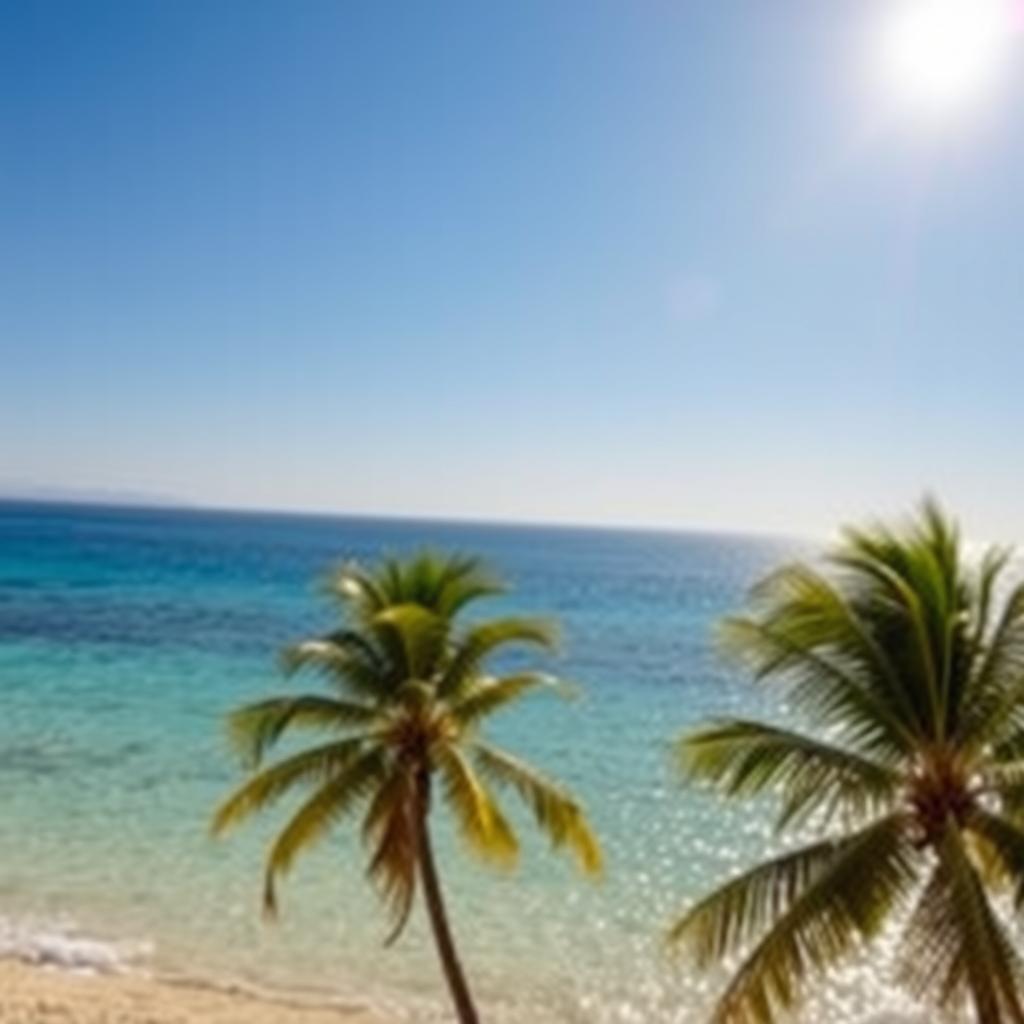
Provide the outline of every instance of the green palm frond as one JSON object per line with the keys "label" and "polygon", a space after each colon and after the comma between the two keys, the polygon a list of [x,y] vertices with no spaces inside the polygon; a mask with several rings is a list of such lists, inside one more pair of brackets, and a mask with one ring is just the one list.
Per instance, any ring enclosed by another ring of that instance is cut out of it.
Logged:
{"label": "green palm frond", "polygon": [[222,833],[259,811],[269,808],[287,793],[301,786],[317,786],[336,776],[350,766],[362,751],[368,740],[363,735],[328,743],[291,756],[262,770],[248,780],[222,804],[216,813],[211,827],[215,835]]}
{"label": "green palm frond", "polygon": [[1024,906],[1024,825],[977,806],[972,812],[968,824],[972,838],[979,839],[986,845],[999,868],[998,874],[1001,881],[1013,887],[1015,904],[1018,909]]}
{"label": "green palm frond", "polygon": [[361,704],[315,695],[304,695],[292,697],[275,697],[244,706],[231,714],[228,719],[229,738],[247,764],[258,765],[265,754],[290,727],[298,727],[337,730],[371,726],[379,717],[377,710]]}
{"label": "green palm frond", "polygon": [[889,668],[876,666],[878,675],[862,661],[870,655],[863,650],[854,655],[847,647],[861,647],[856,627],[847,621],[845,612],[840,617],[840,629],[852,631],[844,640],[832,639],[828,630],[822,639],[806,638],[803,626],[795,631],[775,614],[762,620],[737,617],[726,619],[719,631],[724,651],[751,667],[757,678],[779,680],[787,687],[789,699],[819,719],[824,727],[841,729],[850,743],[894,760],[913,750],[918,728],[915,712],[908,712],[911,703],[890,690]]}
{"label": "green palm frond", "polygon": [[[847,674],[855,678],[861,688],[867,690],[881,708],[900,701],[900,694],[890,692],[884,683],[895,680],[897,668],[890,659],[890,653],[872,632],[872,620],[842,586],[812,566],[796,563],[787,565],[772,573],[751,589],[751,601],[759,620],[775,635],[784,636],[799,648],[817,651],[847,667]],[[905,711],[909,709],[904,701],[894,705]]]}
{"label": "green palm frond", "polygon": [[941,680],[943,666],[939,664],[939,648],[945,648],[944,638],[937,640],[930,630],[930,615],[920,590],[885,558],[890,552],[871,554],[867,535],[852,535],[850,540],[863,548],[834,556],[837,563],[859,574],[862,586],[867,579],[873,584],[861,606],[876,618],[871,628],[875,633],[888,636],[888,659],[894,664],[901,683],[899,691],[915,710],[915,719],[926,734],[935,735],[943,726],[946,714],[942,703]]}
{"label": "green palm frond", "polygon": [[322,674],[343,691],[363,699],[380,700],[386,696],[395,675],[394,669],[376,648],[372,634],[368,636],[344,627],[323,637],[303,641],[286,647],[280,657],[283,670],[290,675],[304,669],[311,669]]}
{"label": "green palm frond", "polygon": [[971,683],[961,733],[963,743],[976,746],[1000,742],[1015,725],[1019,728],[1024,726],[1024,721],[1019,717],[1024,699],[1024,583],[1019,583],[1010,593],[991,637],[984,646],[976,675]]}
{"label": "green palm frond", "polygon": [[348,561],[330,572],[323,582],[323,589],[325,593],[337,599],[355,622],[362,623],[387,606],[388,602],[379,573],[370,572],[354,561]]}
{"label": "green palm frond", "polygon": [[673,925],[668,934],[670,944],[684,946],[691,950],[699,967],[706,968],[743,949],[759,938],[834,861],[841,848],[840,840],[828,839],[779,855],[761,863],[730,880],[694,905]]}
{"label": "green palm frond", "polygon": [[515,646],[531,647],[553,652],[558,643],[558,630],[551,621],[539,618],[505,617],[476,624],[468,629],[458,642],[449,664],[438,683],[438,694],[443,697],[457,696],[464,686],[475,678],[484,662],[498,651]]}
{"label": "green palm frond", "polygon": [[568,847],[575,855],[581,867],[588,873],[599,874],[602,869],[602,854],[596,838],[592,832],[578,803],[564,790],[512,755],[488,744],[477,742],[473,744],[474,757],[480,772],[500,786],[511,786],[531,809],[538,825],[548,836],[554,848]]}
{"label": "green palm frond", "polygon": [[[476,600],[502,594],[506,589],[504,585],[482,560],[474,556],[460,554],[448,555],[427,551],[416,557],[404,567],[405,587],[403,594],[405,600],[412,600],[422,604],[450,621],[467,606]],[[398,601],[399,595],[395,594],[390,596],[393,603]]]}
{"label": "green palm frond", "polygon": [[574,692],[562,681],[545,673],[537,672],[525,672],[503,677],[476,677],[471,684],[461,688],[459,698],[452,703],[450,713],[463,728],[476,725],[489,716],[536,690],[545,690],[567,698]]}
{"label": "green palm frond", "polygon": [[999,585],[1013,558],[1013,549],[1008,547],[991,547],[983,553],[977,574],[975,600],[977,608],[971,645],[974,650],[980,649],[990,632],[992,613]]}
{"label": "green palm frond", "polygon": [[401,678],[406,679],[428,679],[444,656],[449,624],[445,618],[418,604],[406,603],[388,607],[378,612],[372,620],[374,631],[382,644],[387,645],[394,659],[401,668]]}
{"label": "green palm frond", "polygon": [[795,1007],[809,978],[837,965],[863,940],[876,936],[888,917],[906,897],[914,878],[914,849],[907,839],[903,818],[895,814],[837,842],[823,859],[813,847],[805,863],[780,861],[775,890],[769,877],[751,875],[750,891],[743,897],[742,884],[725,897],[719,908],[707,905],[691,927],[705,930],[704,944],[727,941],[734,950],[736,937],[750,935],[750,925],[772,915],[770,927],[746,955],[719,1002],[713,1018],[714,1024],[774,1024],[780,1013]]}
{"label": "green palm frond", "polygon": [[446,802],[453,812],[461,834],[473,852],[484,860],[506,868],[514,866],[518,859],[519,845],[512,828],[494,797],[480,779],[460,750],[452,745],[445,745],[438,750],[437,758]]}
{"label": "green palm frond", "polygon": [[354,812],[371,794],[375,785],[380,783],[386,769],[385,757],[380,747],[374,747],[362,754],[337,775],[326,782],[299,808],[272,845],[265,870],[264,903],[265,911],[273,916],[277,910],[276,881],[290,870],[297,855],[309,849],[324,838],[345,816]]}
{"label": "green palm frond", "polygon": [[942,1006],[973,1001],[979,1024],[1020,1024],[1024,1019],[1020,998],[1021,964],[1009,938],[989,902],[982,879],[974,867],[955,824],[949,821],[937,848],[938,863],[912,915],[905,934],[901,964],[905,982],[919,996]]}
{"label": "green palm frond", "polygon": [[904,542],[894,535],[880,528],[873,532],[847,531],[847,548],[833,555],[833,561],[856,575],[864,594],[860,604],[875,620],[874,631],[886,636],[890,662],[895,663],[901,690],[911,700],[926,734],[935,735],[945,733],[950,709],[944,698],[944,684],[948,662],[948,629],[952,596],[940,589],[941,570],[935,565],[934,554],[927,545],[915,540]]}
{"label": "green palm frond", "polygon": [[365,622],[386,608],[401,604],[416,604],[447,619],[452,619],[470,603],[481,598],[501,594],[505,588],[480,559],[470,556],[445,554],[425,551],[408,559],[386,558],[371,571],[353,563],[344,565],[330,576],[326,589],[352,611],[357,619]]}
{"label": "green palm frond", "polygon": [[825,807],[827,821],[837,809],[862,817],[891,802],[902,781],[897,772],[860,755],[786,729],[753,721],[731,720],[713,724],[681,738],[676,745],[677,760],[685,777],[711,783],[729,797],[750,797],[769,790],[780,795],[783,805],[780,827],[805,818]]}

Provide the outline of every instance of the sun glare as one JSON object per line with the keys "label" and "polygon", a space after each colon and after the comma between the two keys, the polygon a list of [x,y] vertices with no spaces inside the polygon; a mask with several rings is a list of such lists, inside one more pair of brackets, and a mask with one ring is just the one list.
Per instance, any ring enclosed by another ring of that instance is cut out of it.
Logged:
{"label": "sun glare", "polygon": [[1016,27],[1012,0],[897,0],[884,27],[881,54],[882,70],[891,88],[906,102],[937,112],[963,106],[978,99],[991,90],[1004,66],[1010,42]]}

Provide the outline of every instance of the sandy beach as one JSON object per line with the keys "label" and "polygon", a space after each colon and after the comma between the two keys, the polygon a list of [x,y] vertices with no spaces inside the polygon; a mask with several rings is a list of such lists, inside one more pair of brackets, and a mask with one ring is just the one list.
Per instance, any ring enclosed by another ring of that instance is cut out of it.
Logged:
{"label": "sandy beach", "polygon": [[386,1024],[362,1007],[313,1005],[300,1000],[265,996],[239,990],[220,990],[190,982],[152,979],[138,975],[86,975],[10,961],[0,962],[0,1024],[201,1024]]}

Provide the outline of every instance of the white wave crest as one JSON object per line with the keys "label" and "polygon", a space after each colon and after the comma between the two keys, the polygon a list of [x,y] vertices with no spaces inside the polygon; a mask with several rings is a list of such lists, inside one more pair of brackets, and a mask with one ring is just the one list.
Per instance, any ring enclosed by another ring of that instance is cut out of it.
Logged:
{"label": "white wave crest", "polygon": [[151,945],[144,943],[115,943],[84,935],[69,921],[44,922],[27,920],[12,921],[0,916],[0,959],[12,959],[29,964],[88,974],[108,974],[123,973],[152,953]]}

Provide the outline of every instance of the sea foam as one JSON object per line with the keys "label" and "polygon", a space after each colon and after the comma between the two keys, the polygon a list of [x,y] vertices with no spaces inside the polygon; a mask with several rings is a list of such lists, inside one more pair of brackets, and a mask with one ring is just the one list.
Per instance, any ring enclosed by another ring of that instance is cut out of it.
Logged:
{"label": "sea foam", "polygon": [[153,948],[147,943],[115,943],[82,934],[71,921],[63,920],[45,922],[26,920],[13,921],[0,916],[0,959],[12,959],[38,966],[89,974],[108,974],[123,973],[150,955]]}

